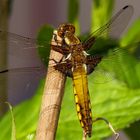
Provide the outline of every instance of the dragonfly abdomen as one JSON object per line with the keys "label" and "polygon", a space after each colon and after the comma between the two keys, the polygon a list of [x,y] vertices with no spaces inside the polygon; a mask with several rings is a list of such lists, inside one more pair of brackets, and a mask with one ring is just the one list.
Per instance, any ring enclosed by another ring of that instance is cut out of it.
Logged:
{"label": "dragonfly abdomen", "polygon": [[89,137],[91,136],[92,128],[92,116],[90,100],[88,88],[88,83],[87,79],[86,70],[82,65],[81,67],[75,68],[73,71],[73,79],[74,93],[76,105],[77,114],[81,125],[84,130],[85,134],[89,136]]}

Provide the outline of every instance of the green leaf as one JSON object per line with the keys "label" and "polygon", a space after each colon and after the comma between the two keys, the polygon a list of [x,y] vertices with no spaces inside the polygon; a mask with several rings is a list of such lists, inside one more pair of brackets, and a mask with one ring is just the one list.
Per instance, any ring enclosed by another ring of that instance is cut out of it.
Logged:
{"label": "green leaf", "polygon": [[12,119],[12,129],[11,140],[16,140],[16,128],[15,121],[13,113],[12,106],[11,107],[10,103],[6,102],[8,104],[10,111]]}
{"label": "green leaf", "polygon": [[[24,102],[17,106],[13,108],[13,112],[16,125],[16,134],[17,140],[34,140],[37,124],[39,113],[40,104],[41,100],[41,96],[43,91],[44,85],[44,81],[41,82],[36,95],[31,99]],[[11,121],[11,116],[9,111],[1,120],[0,125],[0,130],[2,130],[0,137],[1,140],[11,140],[11,134],[10,136],[12,129],[10,125],[9,125]]]}
{"label": "green leaf", "polygon": [[[115,54],[113,53],[114,56],[113,56],[112,60],[107,61],[105,62],[106,66],[104,64],[104,69],[106,69],[107,71],[107,69],[112,71],[119,80],[122,81],[127,84],[128,87],[133,88],[139,88],[140,82],[138,70],[139,64],[140,64],[137,59],[133,56],[127,51],[122,49],[119,49]],[[111,56],[113,55],[109,54],[107,55],[111,55]],[[112,53],[111,50],[110,53]]]}
{"label": "green leaf", "polygon": [[39,31],[37,38],[37,45],[39,46],[38,48],[38,52],[40,57],[42,61],[45,65],[46,66],[48,66],[48,62],[49,58],[48,60],[50,54],[50,50],[51,46],[50,45],[53,33],[53,29],[54,30],[50,25],[44,25],[44,27],[43,25]]}
{"label": "green leaf", "polygon": [[92,14],[91,21],[92,19],[91,24],[91,32],[92,32],[103,26],[107,21],[111,18],[114,5],[114,0],[107,0],[109,1],[103,0],[93,0],[93,5],[94,3],[92,10]]}

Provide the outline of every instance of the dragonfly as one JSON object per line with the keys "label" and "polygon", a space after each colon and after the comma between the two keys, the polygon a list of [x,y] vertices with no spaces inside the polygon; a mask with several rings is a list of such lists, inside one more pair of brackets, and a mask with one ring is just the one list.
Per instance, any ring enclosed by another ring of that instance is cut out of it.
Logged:
{"label": "dragonfly", "polygon": [[[90,97],[88,88],[88,84],[87,75],[88,75],[97,70],[94,68],[98,67],[98,64],[102,61],[103,57],[102,55],[98,55],[92,56],[87,53],[88,50],[92,49],[98,38],[105,34],[108,31],[112,37],[112,38],[116,38],[120,35],[127,25],[133,13],[133,7],[129,5],[124,7],[103,26],[96,31],[92,33],[82,42],[75,34],[75,28],[73,25],[68,23],[60,25],[57,30],[57,34],[54,34],[54,42],[51,43],[52,49],[64,55],[64,57],[58,62],[54,59],[54,69],[59,71],[72,78],[74,91],[75,100],[77,113],[81,126],[84,132],[84,136],[87,137],[87,136],[91,137],[92,133],[92,125],[94,121],[100,120],[104,120],[116,136],[116,139],[118,139],[118,133],[116,133],[111,124],[104,118],[100,117],[93,120],[92,115]],[[17,55],[21,54],[21,57],[23,54],[25,59],[30,58],[28,62],[24,62],[20,63],[20,67],[16,68],[12,65],[8,67],[4,67],[0,68],[0,76],[13,70],[14,72],[19,73],[25,72],[29,73],[34,72],[39,78],[45,75],[46,70],[38,58],[37,54],[36,39],[33,39],[17,35],[12,33],[8,33],[9,36],[10,52],[14,60],[18,59]],[[30,63],[30,59],[37,61],[37,64]],[[13,53],[12,48],[16,46],[17,52]],[[62,40],[61,44],[57,39],[58,35]],[[34,50],[35,55],[31,55],[31,52]],[[0,34],[6,33],[8,32],[1,31]],[[53,45],[55,41],[56,45]],[[45,61],[48,58],[44,58]],[[19,45],[21,45],[20,47],[19,49]],[[29,63],[25,65],[25,63]]]}
{"label": "dragonfly", "polygon": [[[78,37],[74,35],[75,31],[75,27],[71,24],[61,24],[58,29],[57,32],[59,37],[60,36],[61,37],[63,41],[62,45],[58,46],[53,46],[53,43],[52,45],[52,49],[63,54],[66,58],[62,61],[59,62],[53,61],[57,64],[53,67],[57,70],[72,78],[74,91],[75,100],[77,113],[82,129],[83,127],[85,137],[87,136],[91,137],[92,133],[92,123],[98,120],[102,120],[105,121],[116,136],[115,140],[116,139],[118,139],[119,135],[120,134],[116,133],[112,126],[106,119],[101,117],[94,120],[92,118],[91,105],[88,87],[88,84],[87,75],[93,72],[95,68],[100,62],[102,60],[102,56],[98,55],[89,55],[86,51],[90,49],[94,44],[96,40],[96,38],[95,33],[91,35],[88,39],[83,42],[82,43]],[[115,24],[118,19],[123,17],[132,12],[132,7],[130,6],[125,6],[104,26],[96,32],[99,37],[100,35],[114,24]],[[58,39],[54,41],[58,42]]]}

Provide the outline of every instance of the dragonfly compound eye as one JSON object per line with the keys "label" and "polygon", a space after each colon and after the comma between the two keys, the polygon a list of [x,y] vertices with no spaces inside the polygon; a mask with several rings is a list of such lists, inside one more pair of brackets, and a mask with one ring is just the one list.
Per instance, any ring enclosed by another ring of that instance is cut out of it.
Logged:
{"label": "dragonfly compound eye", "polygon": [[57,30],[59,36],[63,38],[66,31],[66,24],[63,24],[59,25],[59,26]]}

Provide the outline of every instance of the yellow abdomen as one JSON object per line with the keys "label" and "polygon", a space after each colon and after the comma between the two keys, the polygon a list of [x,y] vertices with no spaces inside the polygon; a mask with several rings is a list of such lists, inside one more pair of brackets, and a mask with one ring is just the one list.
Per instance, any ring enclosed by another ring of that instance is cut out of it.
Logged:
{"label": "yellow abdomen", "polygon": [[85,65],[80,65],[82,66],[79,66],[73,70],[73,81],[74,93],[76,105],[76,108],[79,120],[80,120],[80,123],[85,132],[85,134],[89,136],[89,137],[91,136],[92,128],[92,118],[91,107],[89,94],[88,87],[88,83],[87,79],[86,70],[84,66]]}

